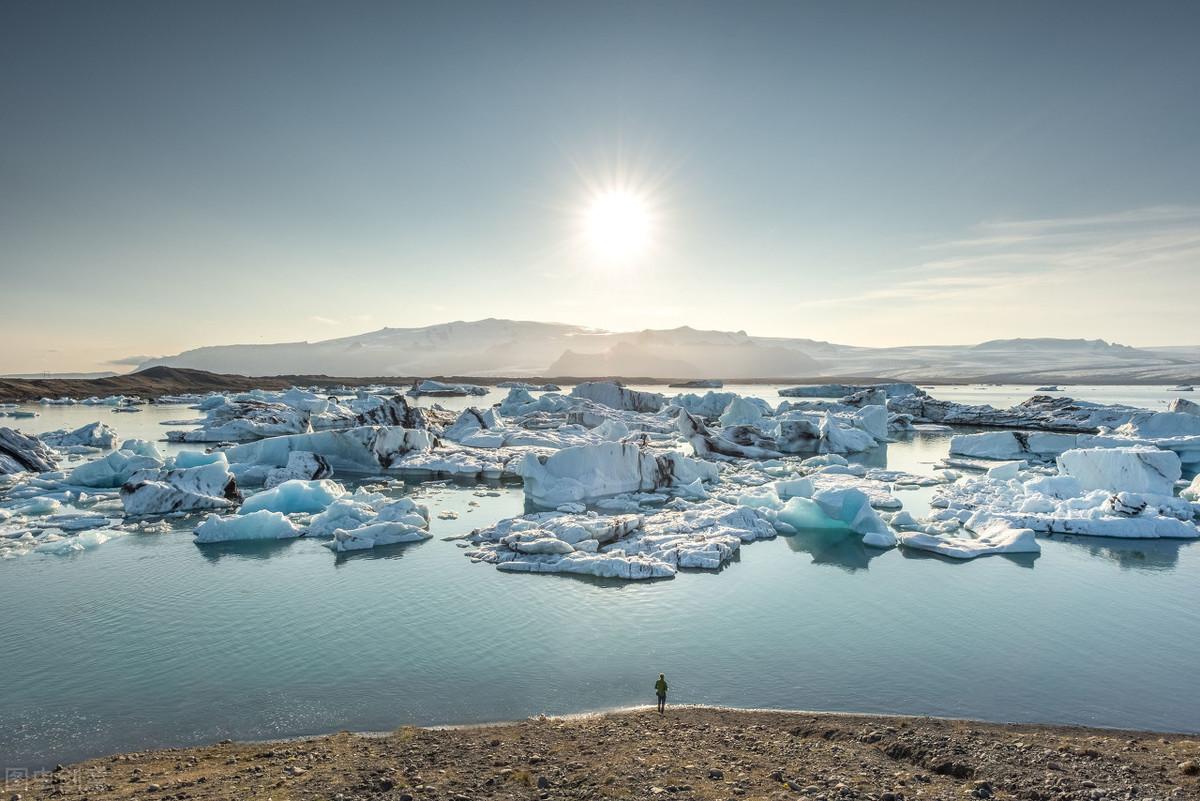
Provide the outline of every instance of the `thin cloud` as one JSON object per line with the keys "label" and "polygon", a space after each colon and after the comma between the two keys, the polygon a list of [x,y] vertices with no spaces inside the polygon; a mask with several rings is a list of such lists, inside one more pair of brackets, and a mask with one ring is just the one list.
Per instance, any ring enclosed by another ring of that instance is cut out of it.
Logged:
{"label": "thin cloud", "polygon": [[312,321],[324,325],[333,326],[340,325],[340,321],[333,319],[317,315],[313,315],[308,318]]}

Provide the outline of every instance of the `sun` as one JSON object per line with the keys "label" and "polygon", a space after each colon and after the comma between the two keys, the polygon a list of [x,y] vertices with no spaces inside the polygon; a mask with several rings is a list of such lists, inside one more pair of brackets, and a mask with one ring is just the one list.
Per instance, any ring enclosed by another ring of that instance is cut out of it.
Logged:
{"label": "sun", "polygon": [[649,203],[638,194],[625,190],[608,190],[596,193],[591,199],[583,216],[583,233],[594,254],[607,260],[618,262],[626,262],[644,254],[650,244],[652,229],[652,216]]}

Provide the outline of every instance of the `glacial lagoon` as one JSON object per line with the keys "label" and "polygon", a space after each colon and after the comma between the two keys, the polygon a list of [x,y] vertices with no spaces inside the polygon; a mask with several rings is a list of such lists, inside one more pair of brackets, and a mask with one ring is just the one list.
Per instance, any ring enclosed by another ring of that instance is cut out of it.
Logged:
{"label": "glacial lagoon", "polygon": [[[1194,541],[1041,537],[1042,553],[988,557],[961,563],[903,548],[867,549],[854,534],[807,532],[749,544],[720,572],[683,570],[671,581],[630,582],[556,575],[508,574],[464,558],[460,541],[446,539],[521,513],[526,505],[520,485],[412,484],[389,487],[390,494],[413,494],[432,511],[429,541],[340,555],[311,540],[196,546],[189,533],[201,515],[174,521],[175,532],[120,536],[91,551],[65,556],[38,554],[0,562],[0,607],[7,623],[0,658],[0,766],[33,770],[114,751],[235,739],[281,738],[339,730],[387,730],[403,724],[451,724],[600,710],[647,702],[657,672],[669,674],[674,702],[948,716],[1200,732],[1200,698],[1195,691],[1195,666],[1200,658],[1200,545]],[[195,417],[185,406],[145,406],[136,414],[116,414],[104,407],[28,405],[37,418],[0,421],[33,433],[104,420],[124,437],[161,439],[164,421]],[[947,453],[949,433],[918,432],[850,460],[928,475]],[[1151,387],[1069,388],[1071,397],[1161,409],[1176,393]],[[938,398],[1006,406],[1034,394],[1031,387],[942,387],[930,391]],[[897,489],[906,510],[919,514],[933,491]],[[499,401],[503,392],[484,398],[427,399],[455,409]],[[726,390],[780,402],[774,386],[726,386]],[[198,446],[159,443],[166,454]]]}

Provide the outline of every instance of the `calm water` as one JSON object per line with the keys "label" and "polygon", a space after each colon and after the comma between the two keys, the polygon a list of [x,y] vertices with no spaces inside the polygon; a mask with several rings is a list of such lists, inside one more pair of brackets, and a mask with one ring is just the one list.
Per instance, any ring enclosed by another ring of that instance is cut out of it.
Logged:
{"label": "calm water", "polygon": [[[1199,731],[1200,709],[1193,672],[1200,656],[1200,544],[1048,538],[1039,557],[989,557],[962,564],[901,550],[867,551],[855,539],[804,534],[745,546],[739,559],[720,573],[684,572],[671,582],[621,583],[570,577],[505,574],[467,560],[456,543],[441,539],[522,511],[520,488],[503,489],[499,497],[477,497],[471,488],[415,488],[434,510],[455,509],[459,520],[432,520],[433,540],[340,558],[314,542],[197,548],[187,532],[126,536],[72,558],[33,555],[0,563],[0,610],[6,623],[0,658],[0,766],[34,768],[119,750],[237,738],[271,738],[343,729],[386,730],[400,725],[487,721],[645,703],[656,673],[667,672],[675,701],[753,706],[910,713]],[[154,408],[129,416],[100,408],[38,408],[42,417],[14,422],[31,432],[103,419],[130,436],[161,436],[159,421],[194,416],[184,407]],[[946,451],[947,437],[923,434],[870,457],[872,463],[925,472]],[[1134,400],[1142,388],[1115,388],[1105,400]],[[898,493],[917,512],[930,492]],[[754,387],[755,392],[775,401],[774,389]]]}

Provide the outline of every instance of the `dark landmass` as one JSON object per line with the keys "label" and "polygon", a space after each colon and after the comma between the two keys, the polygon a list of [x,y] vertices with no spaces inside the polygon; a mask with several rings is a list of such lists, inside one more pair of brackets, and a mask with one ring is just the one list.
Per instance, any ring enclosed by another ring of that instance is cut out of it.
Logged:
{"label": "dark landmass", "polygon": [[[0,402],[25,402],[49,398],[133,395],[152,400],[168,395],[215,392],[240,392],[254,389],[281,390],[296,386],[326,388],[378,385],[407,386],[415,380],[430,379],[452,383],[468,383],[489,386],[508,381],[521,381],[533,384],[576,384],[584,381],[617,380],[629,384],[668,385],[681,379],[643,376],[627,377],[605,376],[514,376],[404,376],[338,377],[323,375],[301,375],[249,376],[215,373],[202,370],[156,366],[135,373],[90,379],[49,378],[45,379],[0,378]],[[783,379],[728,379],[727,384],[776,384],[789,385],[834,383],[849,384],[895,383],[896,379],[866,376],[809,376]],[[1083,383],[1093,385],[1165,385],[1160,381],[1139,382],[1122,377],[1095,376],[1082,383],[1077,377],[1069,381],[1048,379],[1039,383],[1069,386]],[[1029,383],[1014,376],[992,376],[968,381],[938,377],[910,382],[924,385],[946,385],[992,383]]]}
{"label": "dark landmass", "polygon": [[7,783],[8,798],[17,800],[192,799],[301,799],[314,801],[528,799],[780,799],[890,801],[917,799],[1023,799],[1030,801],[1200,799],[1200,738],[1181,735],[1057,726],[1008,725],[938,719],[671,707],[663,717],[648,708],[572,718],[541,718],[512,724],[440,729],[403,728],[386,736],[345,733],[312,739],[174,749],[124,754],[60,768],[44,776]]}

